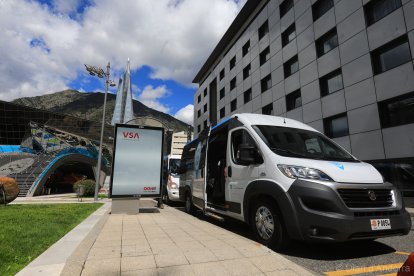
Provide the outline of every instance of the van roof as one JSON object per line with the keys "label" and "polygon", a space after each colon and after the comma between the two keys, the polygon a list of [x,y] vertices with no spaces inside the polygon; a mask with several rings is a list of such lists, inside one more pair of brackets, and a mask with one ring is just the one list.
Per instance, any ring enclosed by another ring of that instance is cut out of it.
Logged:
{"label": "van roof", "polygon": [[[223,125],[228,122],[232,119],[235,118],[245,125],[267,125],[283,127],[288,127],[292,128],[303,129],[320,133],[319,131],[303,123],[293,119],[282,117],[270,115],[257,114],[251,113],[243,113],[241,114],[235,114],[230,117],[225,119],[218,124],[212,128],[212,131]],[[196,137],[195,139],[187,143],[187,145],[192,143],[198,140]]]}
{"label": "van roof", "polygon": [[302,129],[318,132],[317,130],[299,121],[288,118],[270,115],[257,114],[249,113],[245,113],[241,114],[235,114],[230,117],[236,117],[242,123],[246,125],[268,125],[293,128]]}

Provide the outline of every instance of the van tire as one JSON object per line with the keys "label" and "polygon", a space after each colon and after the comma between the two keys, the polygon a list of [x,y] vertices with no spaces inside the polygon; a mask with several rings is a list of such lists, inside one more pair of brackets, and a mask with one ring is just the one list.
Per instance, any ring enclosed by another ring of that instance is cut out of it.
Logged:
{"label": "van tire", "polygon": [[190,192],[187,192],[185,196],[185,212],[189,214],[193,214],[194,212],[194,208]]}
{"label": "van tire", "polygon": [[163,196],[162,197],[165,204],[170,205],[171,202],[170,201],[168,194],[168,193],[166,186],[163,192]]}
{"label": "van tire", "polygon": [[275,204],[267,200],[257,200],[253,205],[251,212],[250,222],[254,236],[255,236],[256,240],[264,245],[272,248],[278,251],[285,249],[289,243],[289,238],[283,220],[281,213]]}

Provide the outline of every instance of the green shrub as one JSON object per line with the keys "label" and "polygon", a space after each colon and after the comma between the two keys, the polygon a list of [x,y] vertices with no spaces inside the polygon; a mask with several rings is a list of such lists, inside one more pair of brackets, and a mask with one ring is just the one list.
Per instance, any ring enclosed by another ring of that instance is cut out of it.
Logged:
{"label": "green shrub", "polygon": [[79,185],[83,185],[85,187],[84,190],[84,195],[82,196],[93,196],[95,191],[95,180],[88,179],[84,180],[80,180],[75,183],[73,187],[74,189],[75,194],[78,190]]}

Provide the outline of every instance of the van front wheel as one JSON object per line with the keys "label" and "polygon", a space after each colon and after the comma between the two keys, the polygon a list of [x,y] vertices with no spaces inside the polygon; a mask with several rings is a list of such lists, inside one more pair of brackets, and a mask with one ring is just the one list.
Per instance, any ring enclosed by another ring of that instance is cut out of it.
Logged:
{"label": "van front wheel", "polygon": [[272,247],[276,250],[280,250],[284,249],[288,245],[289,239],[285,228],[283,222],[282,217],[277,207],[270,202],[266,201],[259,201],[255,203],[251,213],[251,224],[253,232],[257,240],[264,245]]}

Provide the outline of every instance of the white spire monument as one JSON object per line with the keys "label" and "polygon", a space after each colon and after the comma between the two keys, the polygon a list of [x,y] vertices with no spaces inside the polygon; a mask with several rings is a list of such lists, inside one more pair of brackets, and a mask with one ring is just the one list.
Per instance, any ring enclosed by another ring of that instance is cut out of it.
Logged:
{"label": "white spire monument", "polygon": [[127,67],[124,74],[123,79],[119,79],[118,89],[116,99],[115,107],[111,124],[114,125],[117,123],[127,123],[133,119],[133,111],[132,92],[130,72],[130,61],[128,57]]}

